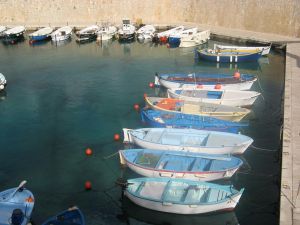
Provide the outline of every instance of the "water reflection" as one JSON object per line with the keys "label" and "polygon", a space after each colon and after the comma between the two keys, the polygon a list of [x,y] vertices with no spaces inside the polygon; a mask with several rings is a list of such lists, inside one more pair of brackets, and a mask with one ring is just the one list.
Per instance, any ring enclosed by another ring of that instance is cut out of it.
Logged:
{"label": "water reflection", "polygon": [[218,213],[207,214],[199,215],[184,215],[164,213],[162,212],[150,210],[139,206],[133,203],[126,197],[124,197],[122,203],[122,210],[123,214],[118,216],[120,220],[130,225],[130,219],[132,218],[142,222],[158,225],[235,225],[239,224],[238,220],[234,212]]}
{"label": "water reflection", "polygon": [[58,41],[51,41],[52,45],[57,46],[63,46],[68,44],[73,40],[70,38],[66,39],[68,40]]}
{"label": "water reflection", "polygon": [[47,45],[50,41],[50,39],[46,40],[39,41],[29,42],[30,46],[34,47],[39,46]]}
{"label": "water reflection", "polygon": [[0,101],[2,101],[6,99],[7,95],[7,94],[6,90],[2,90],[1,92],[0,90]]}

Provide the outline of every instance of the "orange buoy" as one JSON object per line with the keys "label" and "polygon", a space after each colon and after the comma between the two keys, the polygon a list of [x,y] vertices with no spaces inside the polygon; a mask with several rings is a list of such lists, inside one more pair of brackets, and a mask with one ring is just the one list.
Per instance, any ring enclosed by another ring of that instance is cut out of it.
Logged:
{"label": "orange buoy", "polygon": [[85,151],[85,152],[87,156],[91,156],[93,152],[90,148],[87,148]]}
{"label": "orange buoy", "polygon": [[117,141],[120,139],[120,135],[118,134],[114,134],[114,140]]}
{"label": "orange buoy", "polygon": [[203,85],[202,84],[198,84],[196,87],[196,88],[201,89],[203,88]]}
{"label": "orange buoy", "polygon": [[134,108],[137,112],[140,108],[141,107],[137,104],[134,104]]}
{"label": "orange buoy", "polygon": [[149,85],[150,88],[154,88],[154,83],[152,82],[150,82]]}
{"label": "orange buoy", "polygon": [[235,79],[240,79],[241,75],[238,71],[236,71],[233,76]]}
{"label": "orange buoy", "polygon": [[88,191],[92,189],[92,185],[90,181],[86,181],[85,184],[85,190]]}
{"label": "orange buoy", "polygon": [[216,84],[215,87],[215,89],[221,89],[222,88],[221,84]]}

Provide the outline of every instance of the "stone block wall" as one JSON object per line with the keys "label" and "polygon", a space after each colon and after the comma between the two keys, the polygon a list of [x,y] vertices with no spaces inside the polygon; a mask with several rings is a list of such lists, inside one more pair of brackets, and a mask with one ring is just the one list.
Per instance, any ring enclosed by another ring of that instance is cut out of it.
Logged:
{"label": "stone block wall", "polygon": [[59,26],[67,24],[77,26],[106,22],[111,22],[116,24],[120,24],[122,18],[130,18],[134,22],[141,19],[143,23],[166,24],[171,24],[185,22],[192,22],[201,24],[262,32],[279,34],[287,36],[300,37],[300,0],[46,0],[0,0],[0,25],[15,25],[20,24],[28,26],[42,26],[46,25]]}

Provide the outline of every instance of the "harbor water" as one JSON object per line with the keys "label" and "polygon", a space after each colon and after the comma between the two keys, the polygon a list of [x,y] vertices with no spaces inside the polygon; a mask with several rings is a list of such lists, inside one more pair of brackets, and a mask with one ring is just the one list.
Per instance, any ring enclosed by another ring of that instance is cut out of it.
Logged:
{"label": "harbor water", "polygon": [[[280,132],[282,120],[282,99],[284,83],[284,53],[272,50],[270,56],[261,58],[258,63],[224,64],[197,62],[193,49],[168,48],[164,45],[156,45],[152,43],[139,43],[121,44],[116,41],[99,44],[95,42],[79,45],[74,40],[57,45],[50,42],[30,46],[27,41],[13,45],[0,45],[0,72],[5,75],[8,83],[5,92],[0,93],[0,191],[17,186],[23,180],[28,180],[26,187],[32,191],[35,197],[34,222],[39,225],[49,217],[75,204],[83,211],[88,225],[137,224],[186,224],[262,225],[271,225],[278,224],[278,214],[280,190]],[[238,189],[244,187],[245,191],[234,212],[187,216],[167,214],[144,209],[131,203],[126,199],[121,200],[121,188],[115,183],[118,178],[133,178],[139,176],[132,171],[120,167],[117,151],[125,147],[121,141],[113,141],[114,134],[122,134],[122,128],[138,128],[146,126],[140,120],[139,113],[134,110],[134,104],[144,105],[143,98],[144,93],[151,95],[161,94],[161,90],[148,88],[149,82],[153,82],[155,72],[163,73],[186,72],[224,72],[232,74],[237,70],[243,73],[254,73],[260,78],[251,89],[263,93],[254,104],[249,120],[250,126],[243,129],[242,133],[254,138],[253,146],[248,149],[242,157],[244,161],[244,167],[229,180],[218,182],[227,184],[232,183]],[[87,180],[92,184],[92,191],[85,191],[84,185]],[[91,148],[94,153],[90,156],[85,156],[85,148]],[[213,47],[214,41],[209,41],[208,45]]]}

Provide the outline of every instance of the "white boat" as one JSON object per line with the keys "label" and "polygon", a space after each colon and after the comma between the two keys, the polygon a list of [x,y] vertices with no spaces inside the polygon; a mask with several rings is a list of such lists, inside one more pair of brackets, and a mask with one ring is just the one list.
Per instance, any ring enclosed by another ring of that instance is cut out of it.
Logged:
{"label": "white boat", "polygon": [[175,150],[187,152],[205,153],[208,154],[243,154],[246,149],[250,146],[253,141],[253,139],[245,135],[222,132],[203,130],[190,129],[170,128],[143,128],[134,130],[123,128],[124,138],[124,143],[131,143],[146,149],[169,150],[175,151]]}
{"label": "white boat", "polygon": [[82,43],[88,42],[96,40],[98,29],[99,31],[99,26],[95,25],[94,25],[87,27],[80,30],[81,31],[76,32],[76,36],[78,37],[76,40],[77,42]]}
{"label": "white boat", "polygon": [[6,31],[6,27],[4,26],[0,26],[0,36],[1,38],[4,34],[5,29]]}
{"label": "white boat", "polygon": [[170,37],[178,38],[182,38],[191,37],[197,33],[198,29],[199,28],[189,28],[191,29],[186,29],[175,34],[171,34]]}
{"label": "white boat", "polygon": [[136,204],[143,207],[154,210],[164,212],[180,214],[198,214],[219,211],[225,211],[233,210],[236,206],[240,199],[244,189],[238,190],[234,189],[232,185],[221,185],[205,182],[185,180],[183,179],[157,178],[137,178],[127,180],[127,186],[123,194]]}
{"label": "white boat", "polygon": [[193,35],[181,38],[181,41],[179,47],[194,47],[201,44],[206,43],[210,38],[210,31],[208,30],[200,32],[199,32]]}
{"label": "white boat", "polygon": [[137,37],[139,40],[152,39],[156,30],[154,26],[152,25],[146,25],[142,27],[137,31]]}
{"label": "white boat", "polygon": [[172,35],[176,35],[181,33],[184,29],[184,26],[179,26],[174,28],[173,28],[169,30],[158,33],[157,34],[158,38],[164,37],[168,37]]}
{"label": "white boat", "polygon": [[101,27],[100,28],[97,33],[97,41],[104,41],[112,39],[116,35],[117,31],[117,28],[114,26],[105,25]]}
{"label": "white boat", "polygon": [[257,76],[250,74],[240,74],[239,72],[235,72],[233,75],[229,74],[225,74],[217,73],[218,74],[210,73],[177,73],[159,74],[155,74],[155,80],[154,84],[157,86],[161,85],[168,89],[185,88],[196,88],[210,90],[216,89],[217,87],[223,90],[250,90],[255,81],[257,81]]}
{"label": "white boat", "polygon": [[53,32],[53,28],[51,27],[46,27],[42,28],[28,35],[31,40],[34,41],[41,41],[46,39],[50,37],[52,32]]}
{"label": "white boat", "polygon": [[243,162],[242,160],[236,157],[230,156],[217,155],[193,153],[189,153],[177,151],[163,151],[147,149],[127,149],[119,151],[120,163],[127,166],[135,172],[143,176],[150,177],[164,177],[179,178],[200,181],[212,181],[232,177],[235,172],[242,166]]}
{"label": "white boat", "polygon": [[72,28],[69,26],[65,26],[63,27],[62,27],[54,31],[51,35],[52,41],[61,41],[66,40],[70,38],[72,34]]}
{"label": "white boat", "polygon": [[3,35],[7,42],[8,41],[15,41],[23,38],[24,36],[25,30],[26,30],[24,26],[18,26],[7,30],[5,30]]}
{"label": "white boat", "polygon": [[240,46],[228,46],[216,44],[214,44],[214,49],[234,51],[240,51],[251,52],[258,51],[262,52],[261,55],[268,55],[270,51],[271,47],[271,45],[269,46],[258,46],[254,47]]}
{"label": "white boat", "polygon": [[128,19],[123,19],[122,27],[118,30],[119,41],[130,41],[134,40],[135,36],[135,33],[136,29],[134,25],[130,24],[130,20]]}
{"label": "white boat", "polygon": [[0,74],[0,91],[4,89],[7,82],[5,77],[1,72]]}
{"label": "white boat", "polygon": [[245,107],[251,106],[255,101],[260,94],[260,93],[253,91],[249,91],[227,90],[209,90],[197,89],[187,88],[183,89],[182,87],[177,89],[168,89],[167,92],[169,98],[183,99],[188,101],[201,102],[226,105],[232,106]]}

